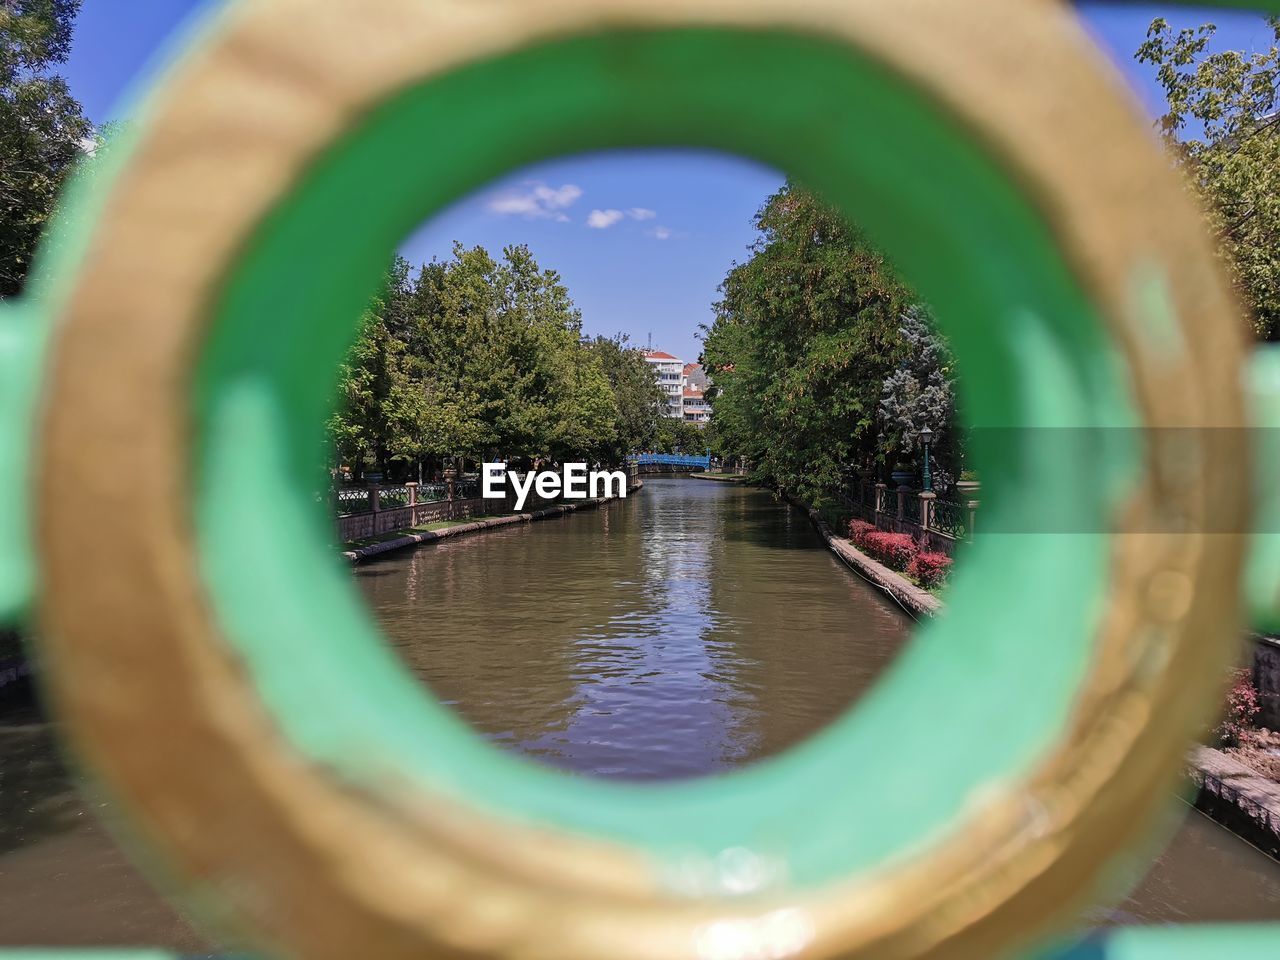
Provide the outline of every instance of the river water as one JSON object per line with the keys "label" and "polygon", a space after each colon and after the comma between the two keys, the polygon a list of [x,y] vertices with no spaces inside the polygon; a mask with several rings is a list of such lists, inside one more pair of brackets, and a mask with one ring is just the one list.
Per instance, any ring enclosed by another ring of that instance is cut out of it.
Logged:
{"label": "river water", "polygon": [[[418,677],[495,744],[580,774],[639,780],[682,778],[731,769],[779,752],[828,724],[869,686],[908,639],[913,624],[894,604],[839,564],[802,514],[761,491],[702,481],[657,479],[626,501],[536,524],[520,524],[420,548],[357,566],[354,577],[391,642]],[[152,892],[97,821],[110,809],[82,799],[53,749],[50,727],[32,703],[11,701],[0,709],[0,945],[154,945],[191,953],[214,945]],[[1086,924],[1280,920],[1280,865],[1189,808],[1182,827],[1131,896],[1113,908],[1092,911]]]}

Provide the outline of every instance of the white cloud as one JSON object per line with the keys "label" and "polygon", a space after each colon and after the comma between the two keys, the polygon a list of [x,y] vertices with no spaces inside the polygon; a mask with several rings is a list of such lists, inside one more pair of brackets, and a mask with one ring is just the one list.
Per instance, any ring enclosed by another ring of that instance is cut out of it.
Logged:
{"label": "white cloud", "polygon": [[670,239],[673,235],[672,229],[664,226],[658,226],[646,232],[648,235],[658,240],[663,241]]}
{"label": "white cloud", "polygon": [[552,187],[542,181],[531,181],[522,185],[521,189],[510,190],[496,196],[489,201],[488,208],[491,212],[505,216],[520,216],[530,219],[551,219],[565,223],[570,219],[562,212],[582,196],[583,190],[575,184],[565,184],[558,187]]}
{"label": "white cloud", "polygon": [[657,212],[650,209],[636,207],[627,211],[629,216],[636,220],[642,221],[656,218]]}
{"label": "white cloud", "polygon": [[622,211],[614,209],[601,210],[597,209],[591,211],[587,219],[587,226],[594,229],[607,229],[623,219],[625,215]]}

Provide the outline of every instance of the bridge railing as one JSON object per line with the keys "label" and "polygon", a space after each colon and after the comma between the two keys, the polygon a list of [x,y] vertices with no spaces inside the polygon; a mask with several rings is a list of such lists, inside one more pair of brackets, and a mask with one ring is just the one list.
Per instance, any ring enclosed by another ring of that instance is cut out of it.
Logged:
{"label": "bridge railing", "polygon": [[632,455],[628,460],[642,466],[652,465],[682,467],[694,467],[708,470],[712,461],[709,455],[697,456],[680,454],[643,453]]}

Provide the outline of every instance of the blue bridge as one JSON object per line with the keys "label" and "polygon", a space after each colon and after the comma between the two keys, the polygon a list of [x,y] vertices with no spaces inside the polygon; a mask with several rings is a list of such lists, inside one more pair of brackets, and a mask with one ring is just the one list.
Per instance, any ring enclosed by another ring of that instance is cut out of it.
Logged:
{"label": "blue bridge", "polygon": [[628,458],[630,462],[636,463],[642,473],[707,471],[710,466],[711,459],[708,451],[705,455],[669,454],[649,453],[635,454]]}

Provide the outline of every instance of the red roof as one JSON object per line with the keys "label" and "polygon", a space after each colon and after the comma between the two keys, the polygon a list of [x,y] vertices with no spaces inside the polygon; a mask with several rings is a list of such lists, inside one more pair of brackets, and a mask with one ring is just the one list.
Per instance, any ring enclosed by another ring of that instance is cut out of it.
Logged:
{"label": "red roof", "polygon": [[682,395],[686,398],[700,399],[704,396],[704,392],[700,390],[689,388],[685,388]]}
{"label": "red roof", "polygon": [[683,370],[685,376],[687,376],[699,369],[699,364],[695,363],[686,363]]}
{"label": "red roof", "polygon": [[676,360],[680,359],[663,351],[645,350],[644,353],[645,358],[663,360]]}

